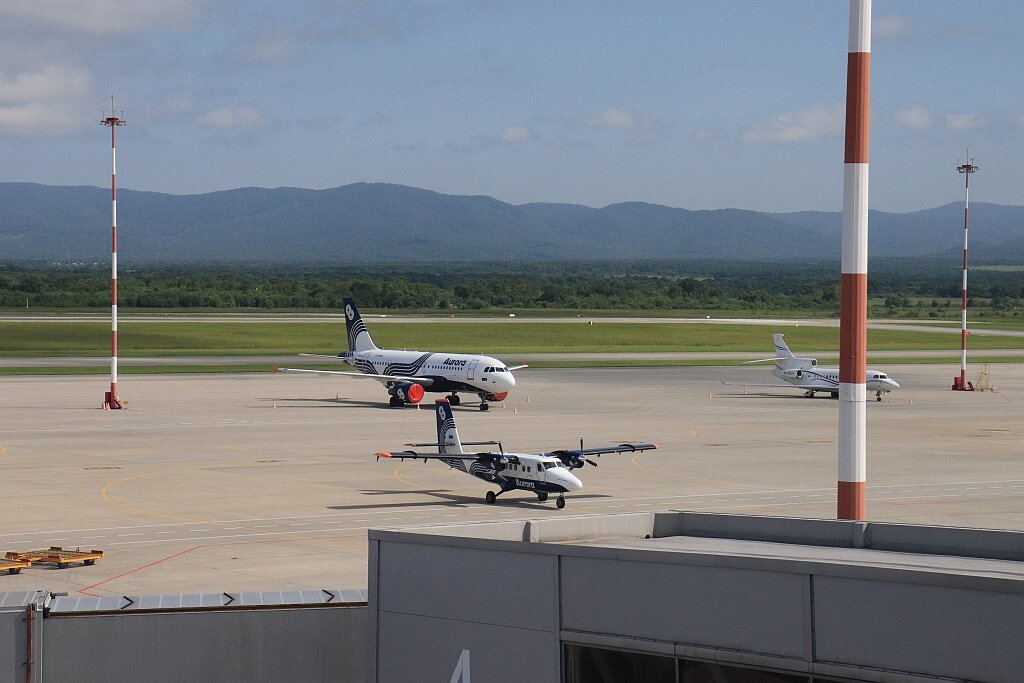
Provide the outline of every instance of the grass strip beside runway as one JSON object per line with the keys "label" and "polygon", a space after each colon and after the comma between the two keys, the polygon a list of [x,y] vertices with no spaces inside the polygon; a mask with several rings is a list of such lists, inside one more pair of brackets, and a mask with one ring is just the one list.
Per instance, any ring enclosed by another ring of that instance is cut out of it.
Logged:
{"label": "grass strip beside runway", "polygon": [[[382,347],[503,355],[562,352],[591,353],[635,353],[679,351],[772,353],[771,333],[783,332],[794,351],[838,351],[838,329],[825,327],[702,323],[696,324],[598,322],[592,324],[480,322],[466,323],[391,323],[369,327],[376,343]],[[225,322],[207,323],[165,323],[131,322],[119,325],[119,356],[232,355],[292,354],[301,352],[336,353],[345,347],[343,327],[336,323],[262,323],[258,325]],[[110,328],[106,323],[0,322],[0,356],[14,357],[107,355],[110,348]],[[901,350],[958,350],[960,337],[947,329],[934,331],[868,330],[868,340],[871,353]],[[987,336],[979,333],[970,338],[970,349],[1024,348],[1024,337]]]}

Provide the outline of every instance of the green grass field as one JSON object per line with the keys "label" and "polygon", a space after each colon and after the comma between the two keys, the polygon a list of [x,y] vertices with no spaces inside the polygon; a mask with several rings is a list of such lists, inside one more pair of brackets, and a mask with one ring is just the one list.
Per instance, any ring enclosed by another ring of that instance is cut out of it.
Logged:
{"label": "green grass field", "polygon": [[[559,352],[653,352],[676,351],[717,352],[771,352],[771,333],[783,331],[794,350],[835,351],[839,348],[837,328],[726,324],[620,323],[596,321],[592,324],[480,322],[453,323],[377,323],[369,322],[376,344],[387,348],[438,349],[454,352],[505,354]],[[301,352],[334,353],[344,348],[344,328],[338,323],[192,323],[129,322],[119,326],[119,356],[139,356],[292,354]],[[50,356],[103,356],[110,352],[110,329],[106,323],[23,322],[0,322],[0,356],[15,357]],[[958,350],[960,337],[952,333],[868,330],[869,349],[875,353],[893,350]],[[973,350],[1024,348],[1024,338],[977,335],[971,337],[970,346]]]}

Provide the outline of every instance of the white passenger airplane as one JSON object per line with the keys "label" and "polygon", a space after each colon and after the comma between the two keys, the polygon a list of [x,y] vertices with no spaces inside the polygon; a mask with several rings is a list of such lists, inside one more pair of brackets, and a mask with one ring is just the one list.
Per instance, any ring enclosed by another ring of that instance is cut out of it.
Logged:
{"label": "white passenger airplane", "polygon": [[[785,342],[782,333],[775,333],[773,337],[776,354],[773,358],[753,360],[748,363],[774,362],[776,369],[771,372],[788,384],[740,384],[740,386],[793,387],[805,389],[804,397],[812,398],[816,392],[828,392],[834,399],[839,397],[839,368],[818,368],[816,359],[795,357]],[[868,369],[866,373],[866,390],[875,393],[877,401],[881,401],[883,394],[900,388],[899,384],[880,371]],[[727,381],[722,384],[732,384]]]}
{"label": "white passenger airplane", "polygon": [[[498,496],[512,490],[519,489],[534,492],[540,502],[545,502],[551,493],[559,494],[555,506],[561,510],[565,505],[564,493],[581,490],[583,482],[570,471],[588,464],[598,466],[590,457],[609,453],[640,452],[658,448],[654,443],[626,443],[608,447],[582,448],[570,450],[557,450],[536,454],[504,452],[500,441],[460,442],[452,409],[447,399],[436,399],[437,442],[405,444],[414,447],[437,447],[438,451],[424,452],[411,450],[395,452],[381,451],[376,454],[377,458],[440,460],[452,468],[499,486],[499,492],[487,491],[485,499],[488,504],[494,504]],[[497,445],[498,451],[467,453],[462,446]]]}
{"label": "white passenger airplane", "polygon": [[500,402],[505,399],[516,383],[511,371],[527,367],[523,365],[508,367],[503,363],[489,356],[380,349],[374,344],[353,300],[345,297],[344,304],[349,349],[335,355],[303,354],[299,356],[340,359],[358,372],[280,368],[274,368],[275,372],[300,372],[349,376],[375,379],[384,384],[390,395],[390,406],[395,407],[419,403],[426,391],[449,394],[451,405],[460,405],[459,392],[474,393],[480,398],[480,411],[488,411],[488,401]]}

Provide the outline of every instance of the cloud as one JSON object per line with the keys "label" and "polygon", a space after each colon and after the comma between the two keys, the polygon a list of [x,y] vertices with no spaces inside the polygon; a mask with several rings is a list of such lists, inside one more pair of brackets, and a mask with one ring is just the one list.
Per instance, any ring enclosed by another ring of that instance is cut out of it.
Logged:
{"label": "cloud", "polygon": [[904,110],[897,111],[895,115],[896,121],[904,127],[919,130],[928,129],[932,124],[932,120],[931,115],[928,109],[922,106],[919,106]]}
{"label": "cloud", "polygon": [[27,134],[56,135],[86,123],[82,113],[93,87],[90,74],[85,70],[56,65],[47,65],[34,72],[22,72],[11,75],[0,73],[0,131]]}
{"label": "cloud", "polygon": [[499,135],[500,141],[507,144],[514,144],[526,142],[532,139],[532,133],[528,128],[521,126],[508,126]]}
{"label": "cloud", "polygon": [[248,105],[244,105],[236,107],[224,107],[213,110],[201,115],[198,120],[201,124],[212,128],[227,129],[255,128],[262,127],[267,123],[265,115],[255,107]]}
{"label": "cloud", "polygon": [[534,134],[530,129],[524,126],[509,126],[496,134],[479,135],[473,136],[466,142],[460,143],[448,143],[448,148],[464,153],[473,153],[480,152],[500,146],[516,146],[534,140]]}
{"label": "cloud", "polygon": [[890,15],[882,17],[877,17],[872,20],[872,38],[880,41],[896,39],[902,37],[911,33],[911,26],[908,20],[904,17],[897,15]]}
{"label": "cloud", "polygon": [[4,19],[18,19],[71,32],[85,32],[95,34],[114,34],[130,32],[153,27],[163,27],[187,23],[195,16],[198,0],[44,0],[40,2],[6,2],[0,5],[0,23],[7,23]]}
{"label": "cloud", "polygon": [[769,122],[751,126],[740,135],[743,142],[754,143],[770,142],[783,143],[804,142],[841,134],[844,130],[845,114],[842,104],[829,108],[820,106],[798,111],[781,113]]}
{"label": "cloud", "polygon": [[614,128],[630,130],[650,127],[650,120],[646,117],[639,117],[617,108],[610,108],[598,116],[585,120],[586,125],[598,128]]}
{"label": "cloud", "polygon": [[982,118],[978,113],[958,113],[954,114],[946,114],[945,121],[948,128],[962,130],[972,129],[980,127],[985,124]]}

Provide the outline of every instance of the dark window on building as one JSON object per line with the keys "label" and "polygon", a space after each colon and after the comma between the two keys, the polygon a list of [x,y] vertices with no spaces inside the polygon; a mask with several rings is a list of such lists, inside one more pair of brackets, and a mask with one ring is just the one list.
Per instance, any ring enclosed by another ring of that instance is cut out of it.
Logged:
{"label": "dark window on building", "polygon": [[567,644],[564,651],[565,663],[565,683],[676,683],[675,660],[671,657],[603,649]]}
{"label": "dark window on building", "polygon": [[706,662],[699,662],[680,660],[680,683],[808,683],[810,679],[806,675],[778,673]]}

